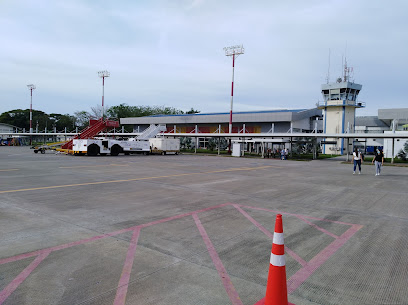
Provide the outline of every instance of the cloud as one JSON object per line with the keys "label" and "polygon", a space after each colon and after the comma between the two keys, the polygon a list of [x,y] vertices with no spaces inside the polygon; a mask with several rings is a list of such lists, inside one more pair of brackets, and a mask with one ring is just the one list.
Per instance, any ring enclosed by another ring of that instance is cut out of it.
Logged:
{"label": "cloud", "polygon": [[113,104],[125,101],[130,104],[164,105],[188,110],[192,107],[203,111],[228,111],[231,86],[232,60],[224,55],[223,47],[242,43],[247,51],[237,59],[235,67],[235,110],[282,108],[312,108],[321,97],[320,85],[325,82],[328,66],[328,50],[331,49],[331,65],[330,74],[333,80],[342,73],[341,61],[347,47],[347,62],[354,67],[356,81],[364,84],[360,96],[367,104],[367,108],[358,112],[376,114],[377,108],[392,107],[406,107],[404,87],[406,77],[408,44],[405,38],[408,26],[405,14],[408,9],[408,1],[394,1],[392,6],[381,2],[324,0],[282,2],[270,1],[237,2],[233,1],[162,0],[151,2],[124,1],[113,3],[109,1],[87,2],[76,0],[66,2],[34,1],[0,1],[0,32],[3,42],[0,52],[0,63],[3,69],[0,80],[5,89],[0,92],[0,112],[11,110],[16,105],[26,104],[26,83],[37,84],[36,96],[42,108],[54,112],[71,112],[88,109],[100,101],[101,84],[96,71],[107,69],[112,73],[105,87],[106,98]]}

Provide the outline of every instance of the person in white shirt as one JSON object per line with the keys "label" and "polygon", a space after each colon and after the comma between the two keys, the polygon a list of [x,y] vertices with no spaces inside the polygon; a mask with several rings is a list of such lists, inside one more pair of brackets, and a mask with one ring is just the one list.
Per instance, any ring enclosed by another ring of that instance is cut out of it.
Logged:
{"label": "person in white shirt", "polygon": [[358,149],[356,147],[353,153],[354,164],[353,175],[354,175],[356,170],[357,164],[359,169],[359,174],[361,174],[361,168],[362,156]]}

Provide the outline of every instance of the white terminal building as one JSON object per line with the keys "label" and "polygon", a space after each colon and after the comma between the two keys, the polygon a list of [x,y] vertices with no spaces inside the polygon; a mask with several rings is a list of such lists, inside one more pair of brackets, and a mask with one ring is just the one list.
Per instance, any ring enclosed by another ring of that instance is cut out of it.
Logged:
{"label": "white terminal building", "polygon": [[[311,133],[312,131],[322,132],[322,110],[315,108],[310,109],[275,110],[265,111],[233,112],[232,121],[232,133],[239,133],[248,140],[252,135],[261,133],[270,134],[272,139],[274,133],[288,133],[288,138],[291,132]],[[121,118],[120,123],[122,124],[133,125],[133,132],[137,133],[141,132],[150,126],[150,124],[165,124],[167,128],[167,133],[214,133],[214,138],[219,133],[228,133],[229,129],[229,122],[230,112],[223,113],[206,113],[190,114],[168,115],[157,115],[142,117]],[[286,139],[276,138],[269,141],[271,149],[272,146],[281,148],[289,141]],[[206,147],[208,138],[202,137],[198,137],[197,148]]]}

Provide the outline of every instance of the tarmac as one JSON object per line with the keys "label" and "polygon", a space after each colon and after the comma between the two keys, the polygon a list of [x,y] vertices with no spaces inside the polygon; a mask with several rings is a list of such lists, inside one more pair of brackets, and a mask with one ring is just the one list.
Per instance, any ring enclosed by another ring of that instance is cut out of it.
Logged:
{"label": "tarmac", "polygon": [[27,147],[0,147],[0,304],[129,304],[154,305],[213,304],[254,305],[264,297],[276,214],[281,213],[283,217],[289,302],[295,304],[408,304],[408,167],[384,167],[381,176],[375,176],[374,166],[364,164],[361,175],[352,175],[352,164],[343,164],[338,160],[300,161],[191,155],[144,155],[87,157],[51,153],[35,154]]}

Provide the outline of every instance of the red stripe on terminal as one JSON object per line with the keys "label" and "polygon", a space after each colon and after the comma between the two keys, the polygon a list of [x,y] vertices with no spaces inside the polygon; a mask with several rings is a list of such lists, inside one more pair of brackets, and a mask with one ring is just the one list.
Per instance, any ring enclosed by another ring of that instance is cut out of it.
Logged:
{"label": "red stripe on terminal", "polygon": [[280,245],[274,244],[272,246],[272,253],[276,255],[284,255],[284,245]]}

